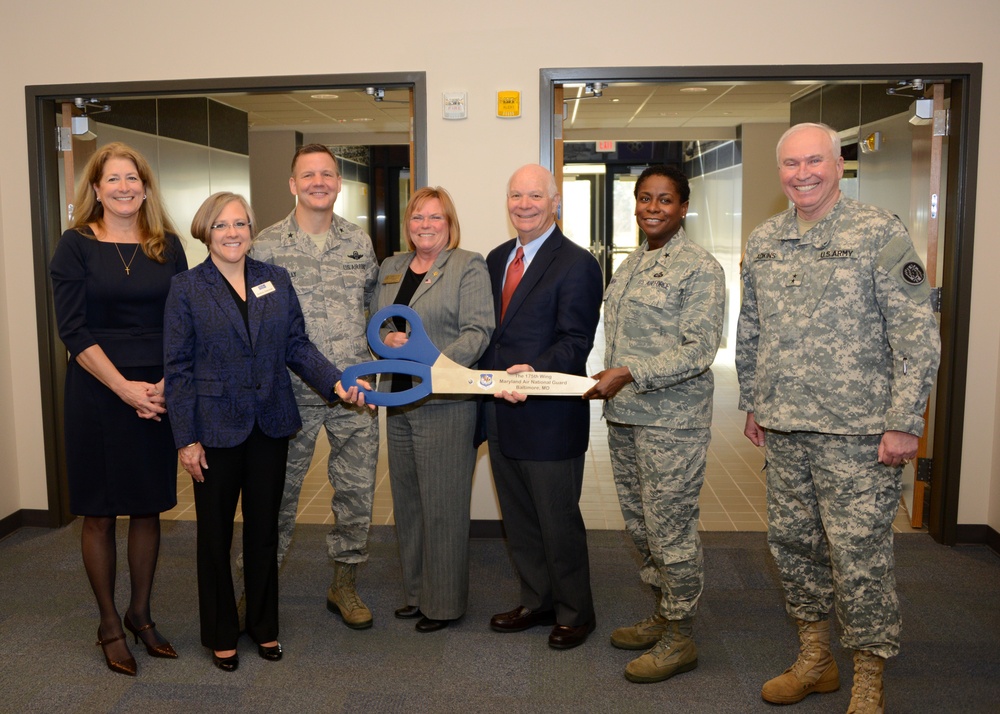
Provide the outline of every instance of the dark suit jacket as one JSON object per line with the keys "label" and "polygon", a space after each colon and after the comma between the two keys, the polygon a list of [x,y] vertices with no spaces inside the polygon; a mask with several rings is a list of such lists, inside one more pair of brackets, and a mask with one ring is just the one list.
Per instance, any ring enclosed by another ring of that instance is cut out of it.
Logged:
{"label": "dark suit jacket", "polygon": [[[251,339],[225,280],[209,257],[197,267],[173,277],[166,304],[164,321],[165,395],[177,448],[199,440],[204,446],[222,448],[235,446],[246,440],[256,423],[268,437],[292,436],[301,426],[286,365],[331,401],[336,399],[333,388],[341,374],[307,338],[301,309],[286,269],[247,258],[247,301]],[[270,283],[274,290],[257,298],[251,288]]]}
{"label": "dark suit jacket", "polygon": [[[493,292],[497,327],[479,365],[482,370],[501,370],[515,364],[528,363],[537,371],[554,371],[586,376],[586,359],[593,345],[603,294],[603,277],[598,263],[591,254],[568,239],[556,228],[532,260],[512,298],[502,323],[500,319],[501,294],[507,258],[514,247],[515,240],[505,242],[489,253],[487,261]],[[526,402],[515,404],[496,399],[497,427],[501,451],[507,458],[550,461],[577,457],[586,451],[589,439],[589,403],[579,397],[529,397]]]}

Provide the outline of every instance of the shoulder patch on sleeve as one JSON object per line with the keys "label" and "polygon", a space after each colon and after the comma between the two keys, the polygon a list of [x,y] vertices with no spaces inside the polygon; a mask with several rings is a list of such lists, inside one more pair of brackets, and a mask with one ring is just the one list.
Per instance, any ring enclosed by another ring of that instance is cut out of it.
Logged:
{"label": "shoulder patch on sleeve", "polygon": [[925,281],[925,273],[923,267],[917,262],[911,261],[904,264],[901,269],[901,275],[904,281],[911,285],[919,285]]}
{"label": "shoulder patch on sleeve", "polygon": [[909,298],[915,302],[921,302],[929,298],[930,290],[925,269],[907,234],[898,232],[886,245],[879,254],[877,264],[877,269],[895,281]]}

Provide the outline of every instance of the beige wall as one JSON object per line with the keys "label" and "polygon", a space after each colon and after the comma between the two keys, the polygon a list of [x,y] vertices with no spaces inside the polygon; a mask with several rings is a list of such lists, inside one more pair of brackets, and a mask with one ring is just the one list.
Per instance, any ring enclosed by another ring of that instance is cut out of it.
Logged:
{"label": "beige wall", "polygon": [[250,196],[259,229],[268,226],[286,217],[295,205],[295,199],[288,187],[290,157],[292,157],[297,149],[296,131],[269,131],[267,132],[251,132],[249,136],[250,166]]}
{"label": "beige wall", "polygon": [[[46,509],[25,132],[24,85],[35,84],[334,73],[426,71],[427,81],[429,181],[451,190],[461,211],[464,245],[484,252],[508,235],[502,195],[506,178],[518,165],[538,159],[538,82],[541,67],[706,65],[865,64],[984,62],[984,86],[980,157],[1000,156],[1000,47],[993,37],[1000,9],[979,0],[953,0],[948,7],[946,30],[927,42],[930,19],[941,15],[939,2],[911,0],[884,9],[892,24],[848,22],[871,13],[870,1],[844,0],[832,6],[761,2],[750,7],[739,0],[714,0],[676,5],[657,13],[646,3],[578,0],[568,15],[563,4],[510,0],[504,3],[436,2],[433,8],[408,1],[384,0],[373,11],[368,4],[329,3],[315,7],[312,18],[273,2],[177,0],[169,5],[132,3],[120,13],[80,11],[77,3],[52,0],[45,3],[21,3],[6,11],[0,32],[0,91],[9,100],[0,118],[0,375],[0,518],[21,508]],[[996,393],[1000,344],[1000,283],[993,277],[1000,260],[1000,242],[992,238],[988,199],[979,209],[969,383],[959,523],[988,523],[1000,531],[1000,481]],[[440,93],[455,90],[469,92],[469,120],[448,122],[439,117]],[[523,117],[514,121],[494,118],[495,92],[504,88],[522,91]],[[988,197],[1000,193],[1000,176],[983,160],[978,195]],[[712,34],[678,31],[712,22]],[[306,28],[309,37],[297,48],[293,39]]]}
{"label": "beige wall", "polygon": [[787,209],[789,204],[783,193],[776,169],[777,163],[775,149],[777,142],[788,126],[771,124],[748,124],[743,126],[742,135],[743,180],[742,189],[742,245],[745,246],[750,234],[756,226],[774,214]]}

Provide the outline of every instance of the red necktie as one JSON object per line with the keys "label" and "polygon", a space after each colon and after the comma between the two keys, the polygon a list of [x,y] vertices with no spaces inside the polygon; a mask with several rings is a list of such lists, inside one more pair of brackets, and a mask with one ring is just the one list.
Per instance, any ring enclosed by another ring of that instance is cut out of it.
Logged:
{"label": "red necktie", "polygon": [[502,291],[501,320],[502,321],[510,300],[520,281],[523,275],[524,270],[523,255],[523,248],[518,246],[514,259],[509,266],[507,270],[506,277]]}

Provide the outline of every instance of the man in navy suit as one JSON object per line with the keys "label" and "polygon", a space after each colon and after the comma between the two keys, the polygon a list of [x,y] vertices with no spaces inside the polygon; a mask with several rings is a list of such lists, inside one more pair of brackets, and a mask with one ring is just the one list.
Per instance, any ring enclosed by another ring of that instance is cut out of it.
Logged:
{"label": "man in navy suit", "polygon": [[[548,645],[563,650],[582,644],[595,627],[585,527],[579,507],[590,422],[588,402],[578,397],[543,397],[519,402],[486,401],[483,411],[492,468],[511,554],[521,582],[520,606],[492,617],[490,627],[499,632],[516,632],[540,625],[553,625]],[[586,375],[586,360],[593,344],[602,299],[603,279],[599,264],[587,251],[568,240],[554,223],[560,199],[553,174],[539,165],[526,165],[514,173],[508,184],[506,207],[518,237],[495,248],[487,258],[494,296],[497,328],[480,363],[481,370],[550,371]]]}

